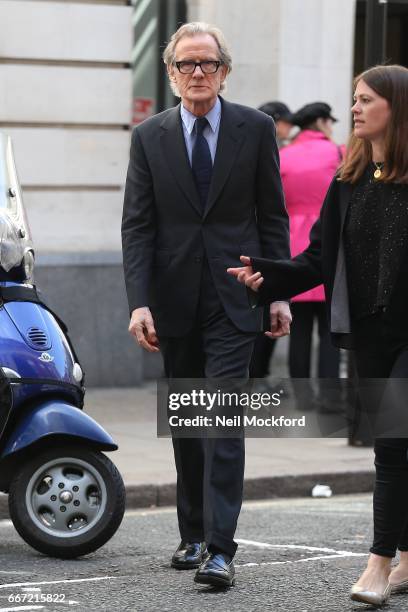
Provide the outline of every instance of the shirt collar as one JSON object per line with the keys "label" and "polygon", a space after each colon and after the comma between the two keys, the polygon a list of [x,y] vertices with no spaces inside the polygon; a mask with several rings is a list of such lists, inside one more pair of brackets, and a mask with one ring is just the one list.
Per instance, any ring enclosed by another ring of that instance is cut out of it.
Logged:
{"label": "shirt collar", "polygon": [[[206,117],[213,132],[215,133],[218,127],[221,115],[221,102],[218,96],[215,104],[205,116]],[[180,108],[180,112],[183,123],[188,133],[191,134],[193,130],[195,121],[197,117],[185,108],[181,102]]]}

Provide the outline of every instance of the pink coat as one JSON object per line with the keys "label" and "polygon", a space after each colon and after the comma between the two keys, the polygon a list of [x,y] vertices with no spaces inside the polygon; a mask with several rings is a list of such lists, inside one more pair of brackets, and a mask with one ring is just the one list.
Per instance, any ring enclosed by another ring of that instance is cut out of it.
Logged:
{"label": "pink coat", "polygon": [[[290,221],[290,241],[292,257],[303,251],[309,245],[309,231],[319,215],[321,207],[330,183],[340,162],[340,155],[344,152],[342,147],[339,154],[339,148],[322,133],[314,130],[302,130],[293,142],[280,150],[281,172],[284,193]],[[294,297],[293,301],[325,301],[323,286],[320,286]]]}

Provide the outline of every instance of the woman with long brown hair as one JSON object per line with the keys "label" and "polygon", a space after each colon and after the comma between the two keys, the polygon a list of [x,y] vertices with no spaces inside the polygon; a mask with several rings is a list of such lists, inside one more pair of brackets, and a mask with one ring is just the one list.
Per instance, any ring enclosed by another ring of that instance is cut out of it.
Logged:
{"label": "woman with long brown hair", "polygon": [[[306,250],[291,260],[273,261],[245,256],[240,258],[245,267],[228,269],[230,273],[252,290],[250,301],[260,303],[291,297],[324,282],[330,329],[334,344],[354,351],[359,379],[408,379],[408,69],[401,66],[375,66],[355,78],[353,114],[354,128],[343,165],[331,184],[318,220],[311,230],[310,243]],[[376,481],[374,495],[374,539],[366,568],[351,591],[351,599],[381,606],[392,592],[408,587],[408,438],[378,437],[375,442]],[[400,552],[399,564],[391,570],[391,564],[398,548]]]}

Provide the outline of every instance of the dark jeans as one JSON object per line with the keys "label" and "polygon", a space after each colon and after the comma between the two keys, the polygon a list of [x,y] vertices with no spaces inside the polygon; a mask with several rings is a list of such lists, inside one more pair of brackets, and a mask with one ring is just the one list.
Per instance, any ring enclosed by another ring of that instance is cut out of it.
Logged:
{"label": "dark jeans", "polygon": [[[206,541],[208,547],[222,550],[231,556],[235,554],[237,546],[233,539],[242,502],[245,451],[243,431],[241,436],[236,438],[173,438],[173,444],[177,474],[177,505],[179,528],[182,540],[193,542]],[[213,283],[209,268],[204,265],[200,299],[194,328],[185,336],[179,338],[161,337],[160,344],[167,378],[200,378],[247,379],[250,359],[256,334],[243,332],[236,328],[226,315]]]}
{"label": "dark jeans", "polygon": [[[408,463],[407,458],[408,438],[376,438],[374,447],[375,455],[376,479],[373,502],[374,518],[374,539],[370,552],[387,557],[394,557],[397,550],[408,551]],[[356,339],[355,362],[359,378],[389,378],[408,379],[408,343],[388,338],[382,320],[382,315],[373,315],[357,323],[355,331]],[[381,401],[380,393],[372,397],[372,412],[379,408]]]}

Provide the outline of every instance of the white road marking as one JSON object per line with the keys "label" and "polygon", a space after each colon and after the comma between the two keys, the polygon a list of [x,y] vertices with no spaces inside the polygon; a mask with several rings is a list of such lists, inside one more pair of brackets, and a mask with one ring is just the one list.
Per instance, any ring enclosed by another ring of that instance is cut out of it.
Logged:
{"label": "white road marking", "polygon": [[170,514],[176,513],[176,506],[164,506],[162,507],[155,507],[129,510],[125,512],[125,517],[144,516],[149,516],[157,514],[165,514],[172,513]]}
{"label": "white road marking", "polygon": [[315,556],[299,559],[283,561],[259,562],[261,563],[252,562],[241,564],[236,564],[236,567],[251,567],[288,564],[309,562],[324,559],[336,559],[348,557],[361,557],[368,556],[368,553],[356,553],[349,551],[338,550],[329,548],[313,547],[312,546],[283,544],[273,544],[249,540],[237,539],[236,542],[243,545],[254,546],[258,548],[269,549],[304,550],[311,552],[332,553],[330,554]]}
{"label": "white road marking", "polygon": [[11,612],[23,610],[43,610],[45,606],[16,606],[18,607],[6,608],[0,608],[0,612]]}
{"label": "white road marking", "polygon": [[2,519],[4,520],[0,520],[0,527],[8,527],[13,526],[13,524],[11,520],[7,519]]}
{"label": "white road marking", "polygon": [[98,577],[75,579],[68,579],[51,581],[33,582],[14,583],[4,584],[0,585],[0,589],[4,589],[16,587],[20,587],[27,586],[61,584],[66,584],[86,582],[93,582],[109,580],[114,580],[120,578],[117,576],[106,576],[102,577]]}
{"label": "white road marking", "polygon": [[[319,506],[323,506],[329,510],[340,503],[345,502],[349,503],[350,498],[353,497],[353,506],[359,504],[364,508],[366,507],[366,503],[372,501],[372,494],[364,493],[358,494],[348,494],[334,495],[330,498],[322,498],[302,497],[302,496],[294,498],[278,498],[255,500],[248,500],[243,502],[243,508],[254,508],[274,506],[287,506],[290,501],[290,509],[291,513],[295,507],[307,505],[311,508],[316,508]],[[372,509],[370,506],[369,508],[370,512]]]}
{"label": "white road marking", "polygon": [[[236,539],[237,543],[248,546],[252,546],[263,549],[300,550],[312,552],[329,553],[315,556],[292,560],[263,562],[251,562],[235,565],[239,568],[244,568],[301,563],[327,559],[336,559],[348,557],[364,557],[369,555],[366,553],[355,553],[350,551],[338,550],[330,548],[301,545],[283,544],[273,544],[269,543],[243,539]],[[0,585],[0,589],[20,587],[27,587],[22,590],[41,590],[34,588],[37,585],[65,584],[102,581],[127,578],[131,576],[105,576],[103,577],[96,577],[76,579],[68,579],[51,581],[35,582],[13,583]],[[0,612],[6,612],[17,610],[28,610],[45,609],[42,605],[32,607],[0,608]],[[76,605],[80,603],[74,600],[70,600],[66,603],[70,605]]]}
{"label": "white road marking", "polygon": [[351,555],[337,555],[339,554],[331,555],[324,555],[313,557],[304,558],[295,560],[285,561],[263,562],[258,563],[252,562],[244,564],[235,564],[235,567],[243,568],[244,567],[256,567],[263,566],[278,565],[300,563],[307,562],[325,559],[336,559],[343,558],[351,556],[358,556],[356,557],[368,556],[368,554],[362,553],[358,554],[354,553]]}
{"label": "white road marking", "polygon": [[343,551],[330,548],[325,548],[309,546],[302,545],[280,544],[273,544],[255,541],[242,539],[237,539],[236,542],[246,545],[250,545],[262,548],[273,548],[296,549],[305,550],[313,552],[317,552],[334,553],[340,555],[346,554],[349,555],[359,555],[359,553],[353,553],[349,551]]}
{"label": "white road marking", "polygon": [[[355,553],[350,551],[338,550],[330,548],[288,544],[273,544],[269,543],[243,539],[236,539],[237,543],[258,548],[269,549],[303,550],[311,552],[328,553],[299,559],[282,561],[258,562],[251,562],[235,565],[238,567],[253,567],[273,565],[278,565],[309,562],[324,559],[337,559],[347,557],[363,557],[369,555],[365,553]],[[104,581],[125,578],[129,576],[106,576],[99,577],[57,580],[53,581],[12,583],[0,585],[0,589],[26,586],[31,588],[36,585],[66,584],[75,583]],[[164,507],[162,508],[156,508],[135,510],[126,512],[126,516],[148,516],[154,514],[160,514],[175,513],[175,507]],[[261,501],[251,502],[244,504],[250,507],[277,505],[287,500],[259,500]],[[0,608],[0,612],[4,612],[14,610],[25,610],[44,609],[43,605],[34,607]],[[0,574],[23,574],[26,572],[10,571],[0,570]],[[1,520],[0,527],[12,526],[12,522],[8,520]],[[71,606],[80,603],[70,599],[67,603]],[[303,504],[303,500],[293,500]]]}

